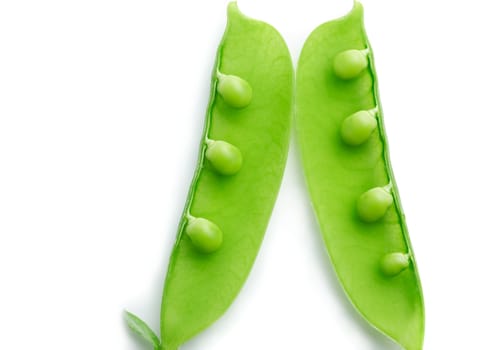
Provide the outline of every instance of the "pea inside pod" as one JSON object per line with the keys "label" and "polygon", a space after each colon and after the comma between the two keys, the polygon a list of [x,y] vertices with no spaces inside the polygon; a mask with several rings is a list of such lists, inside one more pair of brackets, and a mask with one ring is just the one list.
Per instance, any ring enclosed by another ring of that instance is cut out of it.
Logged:
{"label": "pea inside pod", "polygon": [[409,255],[404,253],[399,252],[390,253],[385,255],[381,260],[381,269],[384,275],[391,277],[398,275],[408,267],[410,263],[410,259]]}
{"label": "pea inside pod", "polygon": [[349,49],[351,50],[346,50],[339,53],[335,56],[333,64],[334,71],[337,76],[342,79],[347,80],[355,78],[362,72],[367,68],[368,64],[368,57],[367,59],[368,50],[363,50]]}
{"label": "pea inside pod", "polygon": [[223,240],[223,234],[221,230],[217,225],[210,221],[204,218],[196,218],[188,215],[188,222],[185,229],[185,233],[189,236],[193,244],[197,250],[203,253],[212,253],[220,248]]}
{"label": "pea inside pod", "polygon": [[206,140],[207,148],[205,154],[206,157],[212,165],[215,170],[220,174],[225,175],[234,175],[241,169],[242,165],[242,154],[240,150],[236,147],[229,143],[224,141]]}
{"label": "pea inside pod", "polygon": [[389,188],[383,187],[376,187],[367,191],[360,196],[357,202],[357,208],[358,214],[361,220],[365,222],[370,223],[375,222],[383,217],[386,213],[393,202],[393,197],[391,193]]}
{"label": "pea inside pod", "polygon": [[424,310],[421,286],[396,183],[392,172],[377,85],[377,78],[372,50],[364,29],[362,5],[356,1],[350,13],[342,18],[325,23],[314,30],[305,43],[298,62],[296,84],[296,123],[297,137],[307,185],[325,244],[338,278],[351,302],[369,323],[408,350],[422,350],[424,327]]}
{"label": "pea inside pod", "polygon": [[377,128],[376,114],[376,110],[372,110],[370,111],[359,111],[344,119],[342,126],[340,131],[342,139],[347,145],[354,146],[358,146],[362,144],[368,140],[373,132]]}
{"label": "pea inside pod", "polygon": [[252,98],[252,89],[250,84],[245,80],[240,77],[233,75],[228,75],[217,72],[218,79],[218,83],[217,90],[227,104],[235,108],[243,108],[247,107],[250,103]]}

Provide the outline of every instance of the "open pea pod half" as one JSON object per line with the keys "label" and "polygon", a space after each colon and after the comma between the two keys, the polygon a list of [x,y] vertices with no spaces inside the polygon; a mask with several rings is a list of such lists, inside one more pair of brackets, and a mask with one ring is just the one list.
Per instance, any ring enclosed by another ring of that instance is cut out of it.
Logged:
{"label": "open pea pod half", "polygon": [[363,9],[361,4],[356,2],[352,10],[344,17],[325,23],[314,30],[305,43],[298,63],[296,83],[296,130],[307,184],[327,250],[339,279],[353,305],[370,324],[409,350],[418,350],[422,348],[424,328],[424,309],[421,287],[395,180],[392,173],[378,92],[376,73],[371,48],[363,26]]}
{"label": "open pea pod half", "polygon": [[289,143],[293,88],[293,68],[288,48],[279,33],[270,25],[244,16],[239,10],[235,2],[228,5],[228,20],[225,34],[219,46],[211,84],[211,93],[199,155],[198,166],[192,182],[174,248],[171,255],[163,294],[161,316],[161,340],[141,321],[131,314],[127,315],[129,325],[157,348],[163,350],[173,350],[210,325],[224,313],[239,292],[246,279],[258,253],[280,186],[285,166]]}

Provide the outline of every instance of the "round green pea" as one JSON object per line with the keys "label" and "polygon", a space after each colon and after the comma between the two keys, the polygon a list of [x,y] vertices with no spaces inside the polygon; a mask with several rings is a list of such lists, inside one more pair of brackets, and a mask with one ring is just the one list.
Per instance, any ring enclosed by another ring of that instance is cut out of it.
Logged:
{"label": "round green pea", "polygon": [[218,80],[217,90],[227,104],[235,108],[243,108],[249,105],[252,99],[252,89],[249,83],[243,79],[237,76],[220,74],[218,77],[219,81]]}
{"label": "round green pea", "polygon": [[237,173],[242,166],[243,160],[242,155],[239,149],[231,144],[227,142],[223,141],[212,141],[208,143],[206,153],[206,157],[215,170],[219,173],[223,175],[233,175]]}
{"label": "round green pea", "polygon": [[367,55],[362,51],[353,49],[351,50],[343,51],[335,56],[333,64],[335,74],[340,78],[344,80],[352,79],[358,76],[368,65],[368,60]]}
{"label": "round green pea", "polygon": [[219,249],[223,241],[223,234],[219,227],[215,224],[207,219],[201,218],[191,218],[188,222],[185,230],[186,234],[191,238],[192,243],[197,250],[203,253],[213,253]]}
{"label": "round green pea", "polygon": [[341,136],[343,141],[347,144],[353,146],[357,146],[362,144],[368,140],[374,130],[377,126],[377,122],[375,117],[373,113],[369,111],[358,111],[345,119],[342,124],[341,129]]}
{"label": "round green pea", "polygon": [[390,277],[398,275],[400,273],[408,267],[410,263],[409,255],[402,253],[398,252],[394,252],[386,255],[381,259],[381,270],[383,274]]}
{"label": "round green pea", "polygon": [[393,202],[393,197],[388,191],[381,187],[377,187],[369,190],[362,194],[359,198],[357,202],[357,211],[359,216],[362,221],[370,223],[378,220],[382,218],[385,214]]}

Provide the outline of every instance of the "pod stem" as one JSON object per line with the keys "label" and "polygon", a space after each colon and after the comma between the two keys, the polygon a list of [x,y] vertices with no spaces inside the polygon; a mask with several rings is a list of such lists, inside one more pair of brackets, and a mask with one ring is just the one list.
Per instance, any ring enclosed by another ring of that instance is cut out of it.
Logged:
{"label": "pod stem", "polygon": [[377,106],[373,108],[368,110],[369,114],[370,113],[376,118],[379,111],[379,110],[378,106]]}
{"label": "pod stem", "polygon": [[216,72],[217,79],[221,80],[220,79],[225,77],[226,75],[222,73],[217,69]]}
{"label": "pod stem", "polygon": [[211,139],[210,139],[207,137],[205,137],[205,142],[207,146],[212,146],[212,145],[215,141]]}
{"label": "pod stem", "polygon": [[393,186],[392,182],[389,182],[387,185],[383,186],[383,189],[389,193],[391,193],[393,188]]}

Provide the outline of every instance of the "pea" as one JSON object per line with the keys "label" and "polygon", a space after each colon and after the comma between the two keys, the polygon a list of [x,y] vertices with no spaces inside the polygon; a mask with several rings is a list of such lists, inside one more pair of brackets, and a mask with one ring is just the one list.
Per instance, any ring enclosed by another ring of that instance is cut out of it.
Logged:
{"label": "pea", "polygon": [[222,244],[223,238],[223,233],[217,225],[210,221],[204,218],[197,218],[191,217],[188,221],[185,232],[190,238],[195,248],[199,251],[203,253],[212,253],[219,249]]}
{"label": "pea", "polygon": [[341,52],[335,56],[333,64],[334,71],[337,76],[341,79],[345,80],[349,80],[357,77],[368,65],[367,50],[360,50],[352,49]]}
{"label": "pea", "polygon": [[410,262],[409,255],[404,253],[397,252],[387,254],[382,258],[380,266],[382,271],[385,276],[391,277],[395,276],[399,274],[408,267]]}
{"label": "pea", "polygon": [[218,73],[218,82],[217,89],[218,93],[222,96],[226,103],[232,107],[237,108],[243,108],[247,107],[250,103],[252,98],[252,89],[249,83],[245,80],[237,76],[233,75],[227,75]]}
{"label": "pea", "polygon": [[[306,41],[300,54],[296,74],[295,114],[296,134],[301,158],[313,208],[316,214],[327,251],[342,286],[356,308],[369,323],[408,350],[421,350],[424,331],[424,305],[421,285],[405,219],[391,165],[379,96],[377,78],[372,49],[363,24],[363,7],[356,1],[352,10],[342,18],[322,24],[313,31]],[[409,259],[405,268],[406,261],[402,255],[393,255],[384,259],[383,252],[407,252]],[[382,278],[399,272],[404,266],[405,271],[400,274],[400,278]]]}
{"label": "pea", "polygon": [[223,175],[234,175],[241,169],[243,160],[242,155],[239,149],[231,144],[227,142],[223,141],[218,141],[208,140],[207,143],[206,157],[210,162],[214,169],[219,173]]}
{"label": "pea", "polygon": [[376,221],[382,218],[385,214],[393,202],[393,196],[384,188],[380,187],[376,187],[369,190],[362,194],[359,198],[357,202],[357,208],[358,214],[361,220],[365,222],[371,223]]}
{"label": "pea", "polygon": [[368,140],[372,133],[377,127],[377,123],[375,115],[372,111],[358,111],[345,119],[342,124],[341,130],[341,136],[343,141],[347,144],[351,146],[357,146],[362,144]]}
{"label": "pea", "polygon": [[197,214],[201,218],[191,219],[185,214],[179,227],[176,242],[171,255],[163,293],[160,328],[162,336],[160,349],[175,350],[217,320],[233,302],[245,282],[262,242],[282,179],[289,147],[293,91],[293,67],[288,48],[278,32],[271,26],[243,15],[234,1],[228,5],[228,24],[218,50],[211,85],[210,99],[206,115],[199,160],[191,185],[184,212]]}
{"label": "pea", "polygon": [[[288,153],[293,102],[293,66],[288,48],[281,36],[272,26],[243,15],[234,1],[228,5],[228,24],[218,49],[211,82],[210,99],[207,110],[198,164],[192,180],[169,263],[163,291],[160,321],[161,339],[142,321],[132,314],[125,315],[128,325],[157,349],[177,350],[183,344],[217,320],[233,302],[246,280],[262,242],[281,182]],[[193,217],[188,213],[198,213],[199,217]],[[253,93],[256,97],[256,104],[253,103]]]}

